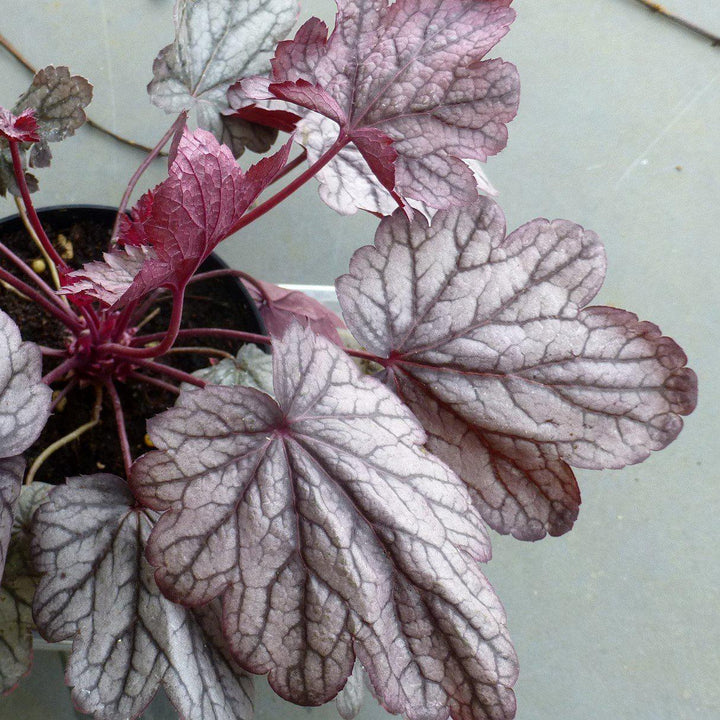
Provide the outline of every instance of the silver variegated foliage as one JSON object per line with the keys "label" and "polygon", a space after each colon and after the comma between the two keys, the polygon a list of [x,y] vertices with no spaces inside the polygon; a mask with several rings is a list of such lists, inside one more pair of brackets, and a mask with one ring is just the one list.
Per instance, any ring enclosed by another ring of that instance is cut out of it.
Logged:
{"label": "silver variegated foliage", "polygon": [[49,642],[74,638],[66,675],[75,703],[84,712],[106,720],[138,718],[160,685],[183,717],[189,720],[240,720],[252,717],[249,680],[227,654],[218,623],[219,607],[211,605],[194,611],[170,602],[160,594],[144,556],[145,544],[153,523],[149,514],[138,508],[124,481],[113,475],[102,474],[68,479],[66,486],[58,486],[34,517],[33,558],[41,577],[32,608],[39,631]]}
{"label": "silver variegated foliage", "polygon": [[195,606],[222,595],[224,630],[233,653],[246,670],[269,674],[270,685],[287,700],[310,705],[325,703],[342,689],[358,655],[381,701],[392,712],[406,714],[408,718],[511,718],[514,712],[515,655],[507,635],[504,610],[476,561],[489,559],[490,550],[483,524],[461,482],[447,467],[423,449],[424,433],[408,410],[378,381],[361,375],[352,361],[336,345],[295,324],[273,346],[275,400],[251,388],[211,386],[181,395],[176,406],[149,422],[148,429],[156,449],[136,462],[131,480],[136,496],[151,507],[165,510],[151,536],[147,552],[159,585],[169,597]]}
{"label": "silver variegated foliage", "polygon": [[381,222],[373,247],[360,248],[351,261],[350,273],[337,280],[338,295],[349,329],[366,348],[387,359],[385,381],[407,402],[428,432],[428,448],[451,465],[466,482],[487,522],[496,529],[527,540],[568,531],[577,515],[580,496],[569,464],[585,468],[615,468],[639,462],[674,439],[683,425],[680,416],[691,412],[696,402],[696,378],[679,346],[652,325],[625,311],[606,307],[584,307],[601,287],[605,271],[604,250],[595,234],[567,221],[533,220],[505,238],[505,219],[497,205],[485,197],[466,209],[438,212],[430,225],[419,215],[411,222],[399,213]]}
{"label": "silver variegated foliage", "polygon": [[361,664],[356,660],[353,670],[341,692],[337,696],[335,701],[338,712],[344,720],[353,720],[359,713],[366,698],[365,685],[367,681],[367,676]]}
{"label": "silver variegated foliage", "polygon": [[236,157],[247,146],[268,149],[268,130],[236,119],[223,122],[222,113],[228,109],[227,90],[240,77],[270,71],[269,62],[276,45],[291,29],[298,15],[298,0],[177,0],[175,10],[175,41],[160,52],[153,67],[154,77],[148,87],[152,102],[168,112],[175,113],[188,109],[196,110],[199,126],[211,131],[218,140],[230,140]]}
{"label": "silver variegated foliage", "polygon": [[[272,357],[254,344],[246,344],[241,347],[234,359],[225,358],[213,365],[196,371],[192,374],[210,384],[227,386],[236,385],[241,385],[254,388],[273,395],[272,366]],[[182,390],[188,390],[192,389],[188,384],[182,384]]]}
{"label": "silver variegated foliage", "polygon": [[[29,486],[23,486],[17,504],[5,569],[0,588],[0,693],[9,693],[30,669],[32,658],[32,601],[37,583],[37,574],[32,565],[30,554],[30,523],[35,510],[45,501],[51,486],[44,483],[36,482]],[[18,488],[24,469],[24,462],[18,457],[0,461],[0,485],[10,475],[11,482]]]}
{"label": "silver variegated foliage", "polygon": [[35,344],[22,341],[18,327],[8,315],[0,311],[0,458],[5,458],[22,453],[37,439],[49,416],[49,409],[52,395],[50,388],[41,381],[42,373],[42,359],[40,349]]}

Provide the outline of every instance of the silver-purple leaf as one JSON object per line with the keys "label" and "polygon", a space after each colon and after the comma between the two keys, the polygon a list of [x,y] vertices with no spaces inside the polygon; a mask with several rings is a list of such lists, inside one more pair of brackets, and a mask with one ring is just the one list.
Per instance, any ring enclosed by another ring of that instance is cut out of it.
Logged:
{"label": "silver-purple leaf", "polygon": [[51,389],[42,382],[42,359],[40,349],[36,344],[22,341],[18,327],[8,315],[0,311],[0,458],[7,458],[24,452],[38,437],[50,415]]}
{"label": "silver-purple leaf", "polygon": [[93,87],[83,76],[71,75],[67,67],[48,66],[37,72],[30,87],[20,98],[13,111],[17,113],[30,108],[34,109],[39,127],[41,141],[31,148],[29,163],[31,167],[48,167],[52,156],[47,143],[61,141],[70,136],[87,121],[84,109],[92,100]]}
{"label": "silver-purple leaf", "polygon": [[[32,615],[32,602],[38,578],[31,561],[30,545],[31,539],[30,526],[33,513],[46,499],[51,486],[40,482],[22,487],[16,509],[10,545],[0,590],[0,693],[4,694],[12,691],[20,679],[29,672],[33,656],[31,630],[34,626]],[[4,478],[9,469],[14,482],[20,483],[24,469],[24,463],[20,457],[0,461],[0,478]]]}
{"label": "silver-purple leaf", "polygon": [[372,352],[386,359],[385,381],[407,402],[428,432],[428,448],[448,463],[466,481],[486,521],[497,530],[528,540],[568,531],[577,515],[580,495],[569,465],[585,468],[616,468],[641,461],[673,440],[683,426],[680,417],[692,411],[696,401],[696,378],[679,346],[652,325],[621,309],[585,306],[601,287],[605,271],[604,250],[595,234],[567,221],[535,219],[506,237],[504,215],[495,203],[484,197],[468,208],[437,213],[431,225],[418,216],[411,223],[400,212],[380,223],[374,246],[358,249],[350,263],[350,272],[337,281],[338,296],[352,334]]}
{"label": "silver-purple leaf", "polygon": [[160,594],[143,552],[153,522],[148,513],[138,508],[124,481],[113,475],[102,474],[68,479],[67,485],[57,487],[34,517],[33,557],[41,578],[32,608],[39,631],[49,642],[73,638],[73,646],[65,675],[77,707],[82,711],[107,720],[138,718],[161,685],[183,718],[190,720],[224,720],[249,719],[252,714],[249,680],[229,658],[217,624],[218,607],[208,607],[195,611],[173,604]]}
{"label": "silver-purple leaf", "polygon": [[485,160],[505,147],[507,136],[506,124],[516,115],[520,87],[515,66],[500,60],[482,59],[507,32],[515,16],[508,0],[396,0],[339,0],[335,29],[328,39],[326,26],[314,18],[307,22],[292,40],[280,44],[272,62],[273,74],[263,83],[256,77],[241,82],[248,97],[260,100],[275,97],[325,115],[332,123],[304,122],[298,134],[311,159],[330,147],[341,131],[355,146],[345,149],[316,175],[325,186],[321,197],[339,212],[350,213],[361,207],[383,213],[393,196],[418,201],[436,209],[468,204],[478,196],[476,176],[462,159]]}
{"label": "silver-purple leaf", "polygon": [[247,135],[250,145],[263,147],[263,129],[255,131],[253,123],[245,123],[245,127],[224,127],[221,113],[228,109],[227,90],[241,76],[269,72],[269,61],[276,44],[290,31],[298,15],[298,0],[177,0],[175,8],[175,41],[160,52],[153,66],[154,78],[147,88],[153,103],[172,114],[191,108],[196,111],[199,126],[211,131],[220,141],[227,132],[234,141],[233,148],[235,156],[240,154],[243,135]]}
{"label": "silver-purple leaf", "polygon": [[[226,386],[241,385],[254,388],[269,394],[273,393],[272,368],[272,357],[254,344],[245,344],[240,349],[235,358],[224,358],[212,365],[196,371],[192,374],[210,384]],[[183,382],[180,389],[191,390],[192,386]]]}
{"label": "silver-purple leaf", "polygon": [[164,512],[149,541],[148,558],[157,567],[156,580],[169,597],[193,606],[222,595],[225,634],[240,665],[255,673],[268,673],[271,686],[282,696],[299,704],[320,705],[339,693],[359,656],[382,703],[391,711],[412,718],[512,718],[514,710],[515,655],[506,632],[504,611],[477,563],[491,552],[482,522],[458,477],[420,446],[426,437],[414,418],[396,397],[373,378],[362,377],[352,361],[334,344],[295,324],[273,344],[275,400],[250,388],[210,386],[181,395],[176,406],[150,421],[147,428],[157,449],[137,460],[130,480],[138,500]]}

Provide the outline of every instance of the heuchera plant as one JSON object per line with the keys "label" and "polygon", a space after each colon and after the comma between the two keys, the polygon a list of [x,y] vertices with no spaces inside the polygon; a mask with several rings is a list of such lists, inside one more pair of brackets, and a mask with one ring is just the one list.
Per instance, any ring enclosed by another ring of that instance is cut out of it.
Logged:
{"label": "heuchera plant", "polygon": [[[311,18],[291,40],[282,40],[299,16],[295,0],[177,0],[175,41],[157,56],[150,99],[178,117],[128,185],[105,258],[72,269],[49,240],[32,204],[32,168],[50,164],[49,143],[70,135],[82,122],[91,86],[63,68],[45,68],[12,110],[0,110],[2,190],[16,194],[59,285],[55,289],[1,243],[16,272],[0,269],[0,279],[68,328],[63,347],[40,347],[24,341],[10,317],[0,317],[0,566],[4,565],[0,670],[6,691],[28,670],[32,626],[48,641],[73,640],[66,677],[78,709],[97,718],[137,718],[161,685],[183,718],[207,720],[251,717],[251,673],[268,675],[271,688],[291,702],[316,706],[338,696],[344,718],[357,712],[362,669],[382,706],[413,720],[512,719],[517,663],[500,602],[481,569],[491,552],[486,526],[526,541],[569,532],[578,514],[580,494],[572,468],[616,468],[641,461],[673,440],[696,402],[696,380],[681,349],[655,326],[621,309],[589,305],[604,280],[605,256],[597,235],[569,221],[536,219],[509,233],[478,163],[501,150],[518,103],[519,81],[514,65],[486,57],[515,18],[508,0],[339,0],[335,29]],[[218,244],[273,208],[311,178],[319,180],[321,198],[341,214],[363,209],[381,217],[373,245],[358,249],[336,287],[346,324],[309,297],[240,274],[261,307],[268,336],[218,328],[182,328],[183,298],[199,267]],[[54,489],[36,482],[22,488],[23,452],[35,441],[59,398],[87,384],[112,398],[126,477],[104,474],[69,478]],[[132,458],[117,386],[130,381],[155,382],[179,392],[175,406],[147,421],[153,451]],[[246,344],[238,357],[191,376],[162,362],[180,338],[226,336],[273,347],[271,355]],[[124,212],[140,174],[169,142],[168,177]],[[172,316],[165,333],[142,334],[143,320],[167,291],[172,295]],[[288,136],[275,152],[243,172],[235,159],[245,149],[268,151],[280,130]],[[42,354],[56,363],[43,376]],[[307,158],[308,168],[286,180]]]}

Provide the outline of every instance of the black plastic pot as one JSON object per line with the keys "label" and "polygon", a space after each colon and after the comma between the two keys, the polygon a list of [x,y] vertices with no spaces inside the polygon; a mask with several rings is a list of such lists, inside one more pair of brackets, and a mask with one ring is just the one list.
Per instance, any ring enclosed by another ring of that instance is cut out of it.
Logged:
{"label": "black plastic pot", "polygon": [[[184,308],[184,327],[226,327],[247,332],[265,334],[265,329],[255,304],[238,278],[231,276],[223,276],[188,286]],[[90,473],[104,470],[122,473],[116,454],[109,463],[104,460],[108,443],[113,441],[107,434],[115,434],[114,419],[107,424],[105,418],[115,418],[110,401],[106,396],[100,424],[53,455],[47,466],[56,461],[62,468],[44,466],[38,479],[53,483],[61,482],[69,475]],[[83,223],[82,230],[92,230],[91,236],[106,245],[117,213],[113,208],[93,206],[70,206],[42,209],[38,213],[51,238],[61,234],[69,238],[78,252],[92,253],[92,257],[75,258],[71,263],[78,265],[91,259],[100,259],[105,247],[83,251],[78,223]],[[144,442],[146,419],[172,404],[172,395],[156,387],[149,391],[146,384],[134,380],[116,384],[125,408],[133,456],[137,457],[149,449]],[[36,444],[26,454],[29,465],[40,451],[87,420],[95,391],[88,387],[68,395],[65,415],[54,414]],[[64,329],[58,337],[58,323],[33,308],[29,313],[27,303],[6,292],[0,300],[0,307],[13,315],[10,306],[15,303],[22,319],[19,323],[24,339],[60,348],[65,337]],[[31,249],[30,257],[39,257],[18,216],[0,220],[0,243],[12,238],[16,248]],[[191,353],[166,359],[171,364],[180,363],[179,368],[188,373],[208,364],[206,355]],[[199,337],[193,344],[193,339],[183,340],[182,345],[210,345],[233,353],[240,343],[220,338]],[[162,313],[143,328],[142,333],[160,332],[167,328],[169,304],[158,303]],[[212,254],[200,267],[201,272],[225,269],[228,265]],[[54,326],[56,335],[50,334]]]}
{"label": "black plastic pot", "polygon": [[[100,224],[107,225],[108,229],[112,228],[118,210],[109,206],[91,205],[70,205],[68,206],[54,206],[38,210],[38,214],[42,222],[56,228],[58,232],[65,234],[72,225],[83,219],[91,219]],[[256,305],[240,280],[236,278],[228,277],[227,281],[232,283],[237,287],[238,297],[243,308],[247,308],[253,319],[247,328],[247,332],[265,334],[265,327]],[[0,242],[4,235],[18,231],[22,231],[24,227],[21,219],[17,214],[0,219]],[[204,272],[229,268],[226,263],[213,253],[204,261],[198,272]]]}

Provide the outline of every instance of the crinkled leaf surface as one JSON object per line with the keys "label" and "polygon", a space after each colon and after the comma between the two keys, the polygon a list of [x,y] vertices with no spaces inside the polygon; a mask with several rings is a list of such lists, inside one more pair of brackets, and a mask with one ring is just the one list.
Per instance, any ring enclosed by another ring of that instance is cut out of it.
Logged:
{"label": "crinkled leaf surface", "polygon": [[40,349],[35,344],[22,341],[18,327],[8,315],[0,311],[0,458],[17,455],[25,451],[38,437],[48,419],[51,396],[51,389],[42,382],[42,361]]}
{"label": "crinkled leaf surface", "polygon": [[606,307],[584,307],[600,288],[605,272],[604,251],[595,234],[567,221],[536,219],[506,237],[503,212],[490,199],[481,199],[467,209],[438,212],[430,226],[421,216],[410,222],[399,213],[381,222],[373,247],[360,248],[351,261],[350,272],[337,281],[338,296],[351,332],[371,351],[388,360],[384,380],[406,401],[428,431],[428,448],[451,465],[469,486],[486,520],[493,528],[528,540],[569,530],[578,512],[579,492],[568,464],[584,468],[615,468],[640,461],[672,441],[682,427],[681,415],[691,412],[696,402],[696,379],[681,349],[654,326],[625,311]]}
{"label": "crinkled leaf surface", "polygon": [[146,248],[146,258],[133,278],[127,277],[137,269],[137,256],[129,249],[115,253],[115,259],[106,257],[105,263],[91,263],[71,274],[67,293],[79,292],[119,305],[135,300],[162,286],[179,291],[217,245],[230,233],[233,226],[286,162],[290,147],[289,142],[280,151],[252,166],[244,174],[228,148],[218,143],[211,133],[201,129],[191,133],[185,128],[169,170],[169,177],[140,200],[133,216],[133,223],[125,223],[119,241]]}
{"label": "crinkled leaf surface", "polygon": [[[251,387],[269,394],[273,394],[272,363],[272,357],[254,344],[246,344],[241,347],[234,359],[224,358],[215,364],[196,371],[192,374],[208,383],[222,386],[240,385]],[[192,390],[191,386],[183,384],[181,389]]]}
{"label": "crinkled leaf surface", "polygon": [[[506,125],[516,114],[520,87],[515,66],[500,60],[482,59],[507,32],[514,17],[509,0],[396,0],[339,0],[335,29],[328,39],[326,26],[315,18],[304,25],[293,40],[279,44],[270,80],[251,78],[241,84],[248,97],[261,100],[272,96],[320,113],[334,123],[305,125],[297,137],[306,144],[310,156],[320,155],[342,131],[354,144],[317,174],[324,185],[323,199],[342,213],[359,207],[385,213],[392,193],[438,208],[465,205],[477,198],[477,180],[463,158],[483,160],[505,147],[507,135]],[[369,179],[368,167],[380,183]]]}
{"label": "crinkled leaf surface", "polygon": [[[10,546],[0,589],[0,693],[8,693],[15,687],[20,679],[29,672],[32,660],[32,601],[37,583],[37,575],[31,562],[30,549],[31,534],[30,529],[31,520],[35,511],[46,499],[51,486],[44,483],[36,482],[31,485],[22,487],[15,515]],[[24,463],[20,457],[0,461],[0,484],[7,477],[8,471],[18,488],[24,471]]]}
{"label": "crinkled leaf surface", "polygon": [[30,166],[35,167],[45,167],[49,165],[52,156],[47,143],[60,141],[73,134],[86,120],[84,109],[92,99],[92,86],[84,77],[71,75],[67,67],[48,66],[36,74],[30,87],[20,98],[14,109],[16,113],[31,108],[35,110],[41,142],[33,146],[30,155]]}
{"label": "crinkled leaf surface", "polygon": [[40,634],[51,642],[71,638],[75,639],[65,675],[79,710],[107,720],[138,717],[161,685],[184,719],[233,720],[252,717],[248,680],[226,654],[217,622],[219,607],[209,606],[195,612],[174,604],[161,595],[153,579],[153,573],[144,556],[145,545],[153,520],[137,506],[125,483],[116,476],[105,474],[68,479],[67,485],[57,487],[36,514],[33,535],[33,559],[42,575],[32,608]]}
{"label": "crinkled leaf surface", "polygon": [[0,578],[4,568],[14,522],[16,506],[20,492],[25,466],[24,460],[19,456],[0,459]]}
{"label": "crinkled leaf surface", "polygon": [[421,448],[425,434],[401,402],[374,379],[361,376],[352,361],[331,342],[295,324],[273,345],[275,399],[249,388],[212,386],[182,394],[175,407],[150,421],[147,428],[157,449],[137,460],[131,482],[137,498],[155,509],[166,509],[151,536],[147,552],[159,585],[169,597],[193,606],[222,595],[224,629],[231,648],[241,665],[255,673],[268,673],[272,688],[290,701],[311,705],[326,702],[340,691],[351,671],[357,653],[385,707],[411,718],[510,718],[514,711],[515,656],[506,632],[504,611],[476,561],[489,558],[488,537],[465,489],[453,472]]}
{"label": "crinkled leaf surface", "polygon": [[[240,76],[265,73],[269,70],[269,61],[276,44],[290,31],[298,15],[298,0],[177,0],[175,10],[175,42],[161,51],[153,66],[154,78],[147,88],[153,103],[171,113],[195,108],[200,126],[212,132],[219,141],[224,133],[222,113],[229,108],[226,95],[228,89]],[[236,155],[240,154],[244,146],[264,147],[267,130],[252,123],[237,120],[229,130],[234,138]]]}
{"label": "crinkled leaf surface", "polygon": [[343,320],[317,300],[300,291],[284,288],[268,282],[256,280],[252,283],[244,282],[246,288],[257,305],[268,332],[272,335],[281,336],[294,320],[338,344],[342,344],[337,329],[344,327]]}

